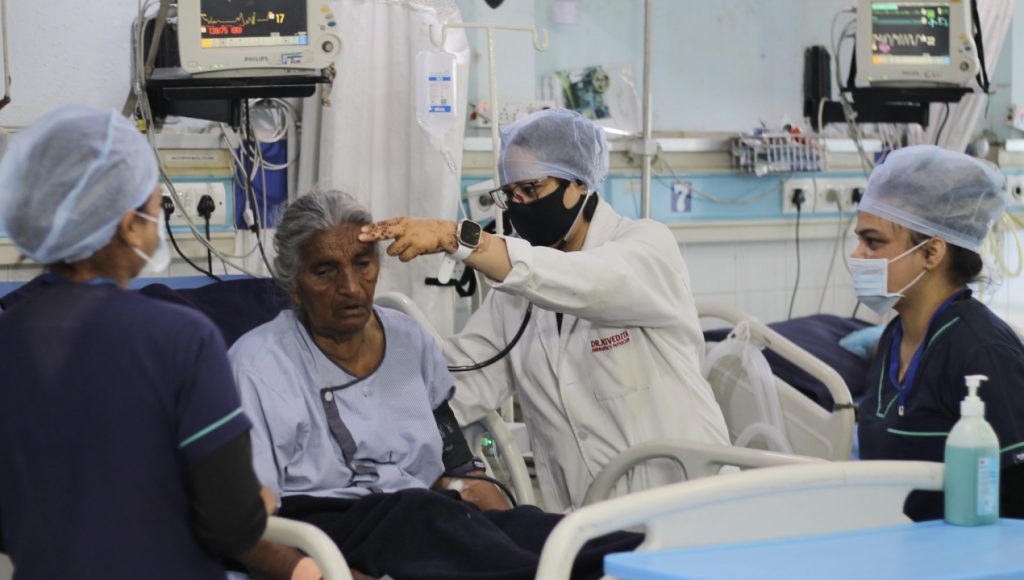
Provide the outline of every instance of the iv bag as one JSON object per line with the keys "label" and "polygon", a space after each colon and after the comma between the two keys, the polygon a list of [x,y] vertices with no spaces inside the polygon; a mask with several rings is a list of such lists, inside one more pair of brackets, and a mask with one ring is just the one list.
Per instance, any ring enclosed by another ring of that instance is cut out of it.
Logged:
{"label": "iv bag", "polygon": [[456,55],[447,52],[425,50],[418,53],[416,61],[416,113],[418,122],[435,140],[439,140],[445,133],[456,125]]}

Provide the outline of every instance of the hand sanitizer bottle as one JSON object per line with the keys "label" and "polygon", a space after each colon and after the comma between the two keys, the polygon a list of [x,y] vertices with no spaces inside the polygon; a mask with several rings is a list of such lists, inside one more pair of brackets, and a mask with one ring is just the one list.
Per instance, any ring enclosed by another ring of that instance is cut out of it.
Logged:
{"label": "hand sanitizer bottle", "polygon": [[981,375],[971,375],[965,377],[969,395],[961,402],[961,418],[954,426],[947,439],[945,450],[945,471],[944,480],[945,502],[945,520],[951,524],[970,526],[994,523],[999,517],[1000,470],[998,438],[984,418],[984,403],[977,395],[978,388],[988,377]]}

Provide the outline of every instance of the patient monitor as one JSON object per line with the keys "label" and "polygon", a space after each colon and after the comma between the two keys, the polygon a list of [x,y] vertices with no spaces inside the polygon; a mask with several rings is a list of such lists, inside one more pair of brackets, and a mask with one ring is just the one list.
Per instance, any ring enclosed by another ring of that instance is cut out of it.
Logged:
{"label": "patient monitor", "polygon": [[920,87],[941,86],[963,86],[979,72],[980,64],[972,33],[971,0],[904,0],[889,2],[857,0],[856,60],[858,83],[863,85]]}
{"label": "patient monitor", "polygon": [[341,46],[336,17],[325,0],[179,0],[177,30],[181,66],[188,74],[207,76],[244,76],[308,74],[331,65],[340,52]]}

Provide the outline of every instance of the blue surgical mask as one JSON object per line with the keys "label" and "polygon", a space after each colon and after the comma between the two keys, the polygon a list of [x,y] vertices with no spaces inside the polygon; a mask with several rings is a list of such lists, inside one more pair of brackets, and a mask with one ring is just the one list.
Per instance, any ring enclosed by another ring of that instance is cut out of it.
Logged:
{"label": "blue surgical mask", "polygon": [[137,215],[156,224],[158,233],[158,244],[152,255],[148,255],[141,250],[133,246],[132,248],[135,253],[146,261],[146,265],[139,274],[157,275],[163,273],[168,267],[171,260],[169,250],[167,246],[165,230],[163,223],[160,219],[140,211],[135,211]]}
{"label": "blue surgical mask", "polygon": [[915,284],[923,277],[928,270],[924,270],[902,289],[894,293],[888,292],[888,266],[910,254],[924,245],[930,240],[926,240],[890,260],[882,258],[878,259],[850,258],[849,261],[855,294],[861,302],[881,316],[885,315],[904,297],[904,292]]}

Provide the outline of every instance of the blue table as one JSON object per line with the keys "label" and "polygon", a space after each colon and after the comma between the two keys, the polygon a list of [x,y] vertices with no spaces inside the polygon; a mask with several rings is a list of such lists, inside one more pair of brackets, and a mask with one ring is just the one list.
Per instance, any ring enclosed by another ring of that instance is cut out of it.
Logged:
{"label": "blue table", "polygon": [[755,578],[766,580],[807,578],[870,579],[895,579],[1024,578],[1024,520],[1004,520],[993,525],[976,527],[959,527],[936,521],[857,531],[737,544],[643,552],[613,554],[605,557],[605,574],[625,580],[653,580]]}

